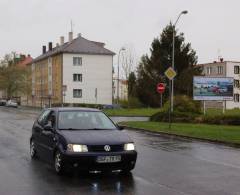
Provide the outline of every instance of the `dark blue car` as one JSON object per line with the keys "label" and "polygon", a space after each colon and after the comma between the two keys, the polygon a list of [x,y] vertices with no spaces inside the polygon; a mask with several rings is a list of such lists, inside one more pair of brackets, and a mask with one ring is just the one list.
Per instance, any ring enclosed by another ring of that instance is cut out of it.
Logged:
{"label": "dark blue car", "polygon": [[73,170],[77,169],[83,171],[121,171],[125,173],[130,172],[135,166],[137,155],[133,141],[120,127],[116,125],[102,112],[96,109],[82,108],[50,108],[43,111],[34,123],[32,130],[32,135],[30,139],[30,152],[32,158],[40,157],[54,164],[55,171],[59,174],[63,173],[67,170]]}

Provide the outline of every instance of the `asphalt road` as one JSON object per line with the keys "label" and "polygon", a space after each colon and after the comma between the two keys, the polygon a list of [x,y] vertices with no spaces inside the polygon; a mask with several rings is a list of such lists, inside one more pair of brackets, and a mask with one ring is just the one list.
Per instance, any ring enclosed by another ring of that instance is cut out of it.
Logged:
{"label": "asphalt road", "polygon": [[32,112],[0,107],[0,195],[13,195],[17,194],[24,195],[32,194],[35,195],[42,194],[46,195],[51,194],[102,194],[106,195],[113,194],[132,194],[155,195],[215,195],[240,194],[240,149],[233,148],[221,145],[169,138],[150,133],[132,131],[128,131],[131,137],[135,139],[139,155],[136,167],[130,176],[121,176],[117,174],[109,175],[96,174],[67,176],[61,177],[56,175],[51,166],[40,161],[31,161],[29,154],[29,140],[32,124],[36,114]]}

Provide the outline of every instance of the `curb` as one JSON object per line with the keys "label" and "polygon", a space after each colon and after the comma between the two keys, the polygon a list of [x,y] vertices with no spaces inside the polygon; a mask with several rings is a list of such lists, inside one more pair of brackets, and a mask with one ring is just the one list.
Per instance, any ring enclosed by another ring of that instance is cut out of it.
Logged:
{"label": "curb", "polygon": [[184,138],[190,140],[195,140],[205,142],[218,144],[225,145],[237,148],[240,148],[240,143],[233,143],[224,141],[208,139],[206,138],[199,138],[183,135],[176,134],[172,133],[162,132],[145,129],[139,128],[135,128],[124,125],[120,125],[130,130],[140,131],[153,133],[161,135],[166,137],[169,138],[175,137],[176,138]]}

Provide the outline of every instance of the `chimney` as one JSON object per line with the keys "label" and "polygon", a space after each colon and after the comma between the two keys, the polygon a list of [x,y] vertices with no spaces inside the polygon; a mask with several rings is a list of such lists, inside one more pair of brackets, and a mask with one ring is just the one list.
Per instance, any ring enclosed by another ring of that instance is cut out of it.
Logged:
{"label": "chimney", "polygon": [[223,62],[223,58],[220,58],[220,62]]}
{"label": "chimney", "polygon": [[70,43],[73,39],[73,32],[69,32],[69,41]]}
{"label": "chimney", "polygon": [[60,45],[63,45],[64,43],[64,36],[61,36],[60,39]]}
{"label": "chimney", "polygon": [[52,42],[49,42],[48,47],[49,45],[49,51],[52,51]]}
{"label": "chimney", "polygon": [[45,54],[46,52],[46,46],[44,46],[46,45],[42,46],[42,54]]}
{"label": "chimney", "polygon": [[81,33],[78,33],[78,37],[81,37],[82,36]]}

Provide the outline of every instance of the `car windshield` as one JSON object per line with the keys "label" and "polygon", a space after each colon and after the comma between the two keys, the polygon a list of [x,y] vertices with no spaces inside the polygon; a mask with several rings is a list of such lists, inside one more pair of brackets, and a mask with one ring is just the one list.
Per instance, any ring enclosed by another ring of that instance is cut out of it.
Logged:
{"label": "car windshield", "polygon": [[89,111],[61,111],[60,113],[59,111],[58,122],[58,128],[61,130],[101,130],[112,129],[116,129],[116,127],[113,123],[105,114],[101,112]]}

